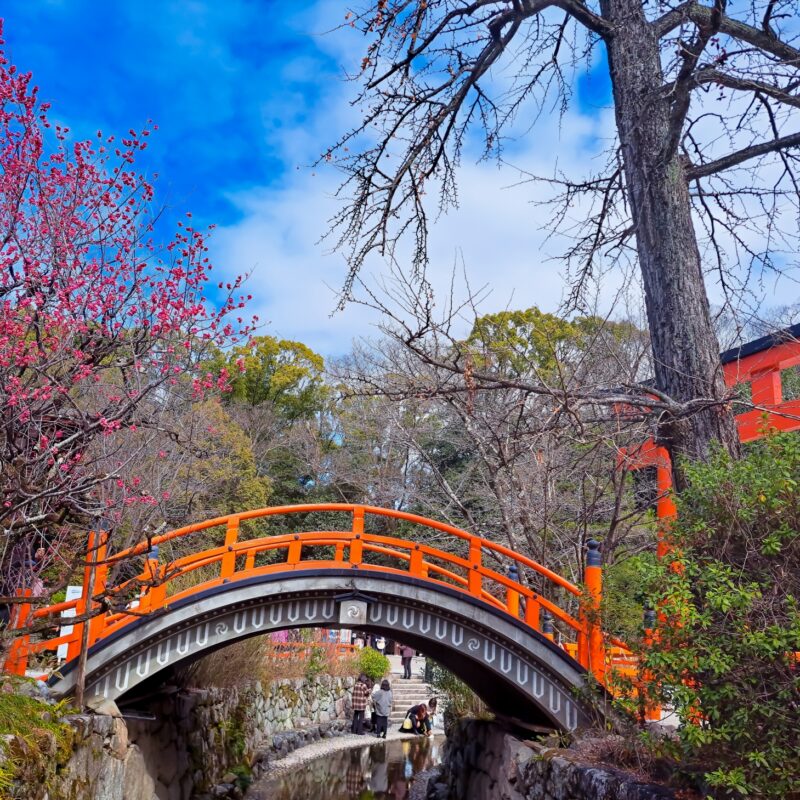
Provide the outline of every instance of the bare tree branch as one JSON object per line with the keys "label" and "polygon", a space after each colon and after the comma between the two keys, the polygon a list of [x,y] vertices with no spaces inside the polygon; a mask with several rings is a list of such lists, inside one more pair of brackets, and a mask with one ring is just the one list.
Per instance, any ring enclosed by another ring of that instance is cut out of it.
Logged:
{"label": "bare tree branch", "polygon": [[687,170],[687,179],[692,180],[716,174],[765,154],[781,151],[800,146],[800,132],[748,147],[705,164],[690,166]]}

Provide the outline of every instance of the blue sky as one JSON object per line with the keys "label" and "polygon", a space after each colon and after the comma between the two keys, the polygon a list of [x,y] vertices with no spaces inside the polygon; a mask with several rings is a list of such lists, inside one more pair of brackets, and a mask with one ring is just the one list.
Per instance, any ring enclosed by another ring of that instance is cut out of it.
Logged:
{"label": "blue sky", "polygon": [[[345,352],[354,337],[374,334],[376,319],[363,309],[351,308],[331,317],[346,268],[342,257],[317,244],[338,204],[331,198],[337,182],[336,174],[317,174],[306,166],[357,118],[349,103],[355,88],[343,80],[344,70],[359,64],[364,42],[347,30],[328,33],[343,18],[346,4],[338,0],[297,1],[281,0],[7,0],[3,3],[6,49],[19,68],[33,71],[42,98],[53,103],[51,116],[84,136],[95,132],[122,133],[151,119],[160,126],[139,166],[148,173],[158,172],[157,199],[175,217],[190,209],[196,221],[220,226],[211,242],[215,268],[224,275],[251,273],[249,289],[255,296],[254,310],[268,323],[267,333],[303,340],[326,355]],[[432,247],[435,280],[446,286],[453,266],[464,267],[473,288],[489,283],[492,293],[486,311],[510,305],[555,310],[564,290],[559,268],[546,260],[544,213],[527,201],[538,199],[531,187],[511,188],[519,176],[485,164],[465,164],[462,174],[462,209],[438,223]],[[553,172],[551,139],[561,139],[571,159],[609,132],[608,83],[600,64],[577,85],[578,107],[562,126],[555,119],[541,135],[512,151],[526,167]],[[367,279],[383,271],[377,261],[368,266]]]}
{"label": "blue sky", "polygon": [[267,186],[281,181],[293,167],[280,150],[281,132],[306,125],[325,85],[338,79],[340,71],[335,59],[316,44],[312,17],[284,11],[296,4],[226,0],[222,2],[164,2],[160,0],[8,0],[4,4],[6,46],[13,61],[26,70],[32,70],[43,99],[53,102],[53,116],[70,124],[77,133],[90,135],[99,127],[108,132],[123,132],[152,119],[160,126],[145,163],[160,174],[159,199],[178,208],[189,206],[205,220],[223,224],[233,222],[239,213],[229,198],[230,194],[255,185]]}

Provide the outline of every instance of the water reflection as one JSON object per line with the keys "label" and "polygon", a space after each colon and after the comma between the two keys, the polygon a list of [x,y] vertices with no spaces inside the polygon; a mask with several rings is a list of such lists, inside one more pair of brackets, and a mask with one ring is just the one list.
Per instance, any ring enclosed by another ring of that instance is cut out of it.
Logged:
{"label": "water reflection", "polygon": [[370,746],[340,751],[312,761],[293,772],[271,780],[262,780],[252,786],[246,796],[247,800],[295,800],[300,797],[309,800],[405,800],[409,795],[409,789],[414,776],[440,763],[443,739],[417,737],[410,739],[388,741]]}

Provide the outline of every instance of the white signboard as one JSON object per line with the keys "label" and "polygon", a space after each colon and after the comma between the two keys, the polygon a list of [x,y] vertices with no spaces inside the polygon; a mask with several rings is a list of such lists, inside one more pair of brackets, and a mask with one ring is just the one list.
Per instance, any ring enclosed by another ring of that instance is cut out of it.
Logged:
{"label": "white signboard", "polygon": [[[69,585],[66,590],[65,600],[70,601],[79,599],[82,595],[82,586]],[[59,662],[65,661],[67,657],[68,644],[62,644],[58,646],[57,655]],[[73,608],[65,610],[61,614],[62,619],[76,616],[76,609]],[[74,626],[70,625],[61,626],[60,633],[62,637],[72,632]]]}

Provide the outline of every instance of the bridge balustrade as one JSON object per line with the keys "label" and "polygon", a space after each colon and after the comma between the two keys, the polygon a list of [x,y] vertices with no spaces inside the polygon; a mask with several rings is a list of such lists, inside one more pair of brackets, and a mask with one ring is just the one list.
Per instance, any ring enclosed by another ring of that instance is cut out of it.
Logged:
{"label": "bridge balustrade", "polygon": [[[576,585],[539,563],[503,545],[443,523],[406,512],[363,505],[333,503],[275,507],[237,513],[186,526],[150,539],[118,553],[108,554],[107,534],[91,534],[84,572],[84,592],[80,599],[39,608],[23,603],[13,625],[23,631],[41,622],[55,623],[59,614],[73,608],[76,616],[67,623],[75,626],[70,634],[35,641],[25,632],[14,640],[4,668],[23,675],[30,654],[53,650],[66,643],[68,660],[142,616],[159,613],[173,603],[214,587],[256,576],[287,571],[347,569],[356,574],[377,570],[424,582],[441,583],[468,594],[541,633],[552,619],[569,642],[576,660],[602,682],[607,670],[607,645],[624,649],[624,644],[603,634],[599,616],[602,588],[599,544],[590,541],[583,587]],[[243,539],[242,523],[282,515],[306,515],[319,512],[339,512],[351,516],[349,529],[297,532]],[[365,524],[368,517],[386,518],[415,525],[442,535],[453,551],[461,548],[463,555],[419,541],[369,532]],[[153,557],[180,543],[183,548],[208,531],[219,531],[222,543],[167,560]],[[552,597],[562,593],[578,611],[575,615],[528,585],[525,575],[543,577]],[[110,570],[143,558],[145,564],[138,575],[113,585],[109,583]]]}

